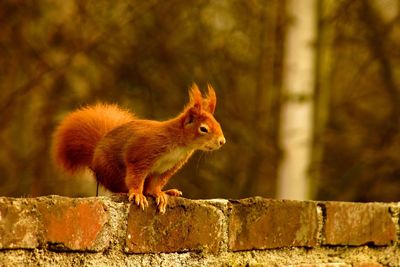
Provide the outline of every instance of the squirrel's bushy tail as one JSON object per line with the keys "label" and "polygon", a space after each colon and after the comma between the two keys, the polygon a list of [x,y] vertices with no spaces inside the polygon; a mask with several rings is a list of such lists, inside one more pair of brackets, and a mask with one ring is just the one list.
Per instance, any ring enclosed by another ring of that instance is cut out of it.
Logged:
{"label": "squirrel's bushy tail", "polygon": [[53,136],[53,142],[52,147],[53,157],[57,165],[69,172],[73,173],[85,167],[90,167],[93,158],[93,154],[97,144],[104,135],[114,128],[130,121],[134,120],[134,115],[116,105],[102,104],[85,107],[71,113],[63,120],[56,130]]}

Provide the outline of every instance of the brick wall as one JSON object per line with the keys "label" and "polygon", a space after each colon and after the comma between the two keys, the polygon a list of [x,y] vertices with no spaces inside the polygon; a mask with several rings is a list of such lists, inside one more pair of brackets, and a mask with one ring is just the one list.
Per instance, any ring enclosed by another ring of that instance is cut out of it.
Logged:
{"label": "brick wall", "polygon": [[0,266],[177,266],[181,265],[200,266],[295,266],[299,267],[318,266],[400,266],[399,223],[400,203],[355,203],[271,200],[257,197],[243,200],[190,200],[182,198],[171,198],[166,213],[162,215],[156,212],[154,202],[150,201],[150,207],[143,211],[128,203],[125,196],[86,198],[77,199],[55,196],[34,198],[0,198]]}

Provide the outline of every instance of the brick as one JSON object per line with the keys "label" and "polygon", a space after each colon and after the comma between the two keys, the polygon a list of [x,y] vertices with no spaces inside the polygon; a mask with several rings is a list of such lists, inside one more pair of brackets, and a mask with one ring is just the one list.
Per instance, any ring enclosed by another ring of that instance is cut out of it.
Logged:
{"label": "brick", "polygon": [[357,262],[359,263],[355,263],[354,262],[353,267],[384,267],[384,266],[378,263],[374,262]]}
{"label": "brick", "polygon": [[75,199],[60,197],[41,198],[38,204],[38,208],[41,214],[44,232],[44,239],[51,249],[59,250],[86,251],[103,251],[109,246],[110,238],[105,228],[109,218],[105,205],[101,201],[94,199]]}
{"label": "brick", "polygon": [[288,265],[284,267],[352,267],[352,265],[344,263],[313,263],[311,264],[306,264],[292,265]]}
{"label": "brick", "polygon": [[29,201],[25,199],[0,198],[0,249],[31,249],[36,248],[39,244],[39,224],[36,210],[33,205],[29,204]]}
{"label": "brick", "polygon": [[126,253],[146,253],[169,252],[198,251],[208,251],[215,254],[219,251],[222,235],[223,214],[220,210],[213,206],[203,202],[174,197],[170,197],[166,211],[163,215],[156,211],[156,207],[153,200],[149,199],[150,206],[143,211],[135,205],[130,206],[126,239]]}
{"label": "brick", "polygon": [[306,202],[282,200],[270,200],[257,197],[238,201],[231,202],[231,213],[229,221],[229,249],[235,251],[256,249],[279,248],[283,247],[302,246],[310,247],[317,244],[318,223],[316,202]]}
{"label": "brick", "polygon": [[326,220],[324,228],[324,235],[325,239],[324,244],[333,245],[363,245],[367,244],[382,245],[390,245],[396,238],[396,228],[389,211],[389,207],[383,204],[375,203],[357,203],[335,202],[325,202]]}

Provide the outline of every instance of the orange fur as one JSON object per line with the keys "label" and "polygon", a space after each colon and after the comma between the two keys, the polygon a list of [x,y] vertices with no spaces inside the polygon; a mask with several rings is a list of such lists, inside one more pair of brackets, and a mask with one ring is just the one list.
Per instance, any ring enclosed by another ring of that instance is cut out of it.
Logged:
{"label": "orange fur", "polygon": [[53,136],[53,143],[52,147],[53,157],[58,165],[59,165],[66,171],[72,174],[85,167],[90,167],[96,145],[105,134],[115,127],[133,120],[135,116],[115,105],[103,104],[97,104],[97,105],[85,107],[77,110],[68,115],[57,128]]}
{"label": "orange fur", "polygon": [[100,104],[83,108],[73,112],[65,118],[55,132],[53,142],[54,160],[68,172],[74,172],[84,167],[89,167],[94,173],[98,181],[105,187],[113,192],[127,192],[130,199],[143,208],[148,205],[144,195],[155,197],[160,211],[164,213],[167,201],[166,195],[179,195],[180,191],[175,189],[164,191],[162,189],[172,175],[182,167],[197,149],[208,151],[218,149],[226,142],[219,124],[215,119],[213,115],[216,103],[215,91],[209,85],[207,98],[203,98],[199,88],[194,84],[189,91],[190,101],[181,114],[174,118],[166,121],[158,121],[138,119],[133,115],[115,105]]}

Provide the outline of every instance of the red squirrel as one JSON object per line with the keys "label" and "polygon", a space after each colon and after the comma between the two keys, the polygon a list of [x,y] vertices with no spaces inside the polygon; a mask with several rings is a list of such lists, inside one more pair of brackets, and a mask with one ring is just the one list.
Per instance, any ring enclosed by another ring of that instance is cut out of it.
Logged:
{"label": "red squirrel", "polygon": [[190,101],[179,115],[172,119],[165,121],[160,121],[140,119],[133,114],[116,105],[106,104],[99,104],[78,109],[68,115],[61,123],[56,130],[53,137],[53,155],[55,162],[67,172],[72,174],[86,167],[92,170],[98,182],[112,192],[127,193],[130,200],[143,209],[148,206],[146,196],[155,197],[159,212],[164,213],[167,205],[167,195],[174,196],[181,196],[182,192],[176,189],[162,190],[168,181],[188,160],[195,150],[212,151],[220,148],[226,141],[220,125],[213,116],[216,105],[216,93],[210,84],[205,99],[195,83],[189,90]]}

